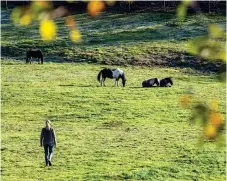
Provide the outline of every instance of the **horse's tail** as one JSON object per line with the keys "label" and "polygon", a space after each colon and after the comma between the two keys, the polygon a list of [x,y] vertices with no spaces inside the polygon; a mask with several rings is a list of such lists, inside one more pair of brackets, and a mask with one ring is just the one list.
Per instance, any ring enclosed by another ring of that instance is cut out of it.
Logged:
{"label": "horse's tail", "polygon": [[97,78],[97,79],[100,83],[101,73],[102,75],[102,70],[101,70],[98,75]]}
{"label": "horse's tail", "polygon": [[28,59],[30,58],[30,52],[29,50],[26,54],[26,63],[29,63]]}

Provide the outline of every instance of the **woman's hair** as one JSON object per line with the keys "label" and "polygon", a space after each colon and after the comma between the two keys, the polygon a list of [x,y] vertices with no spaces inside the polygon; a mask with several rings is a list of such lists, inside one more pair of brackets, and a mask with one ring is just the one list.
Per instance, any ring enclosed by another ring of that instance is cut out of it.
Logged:
{"label": "woman's hair", "polygon": [[50,120],[46,120],[45,124],[46,122],[46,129],[50,130],[51,128],[51,121]]}

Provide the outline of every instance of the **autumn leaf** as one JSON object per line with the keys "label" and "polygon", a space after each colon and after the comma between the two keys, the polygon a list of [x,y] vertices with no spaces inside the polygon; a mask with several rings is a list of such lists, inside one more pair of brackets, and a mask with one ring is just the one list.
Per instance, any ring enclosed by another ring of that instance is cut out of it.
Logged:
{"label": "autumn leaf", "polygon": [[92,16],[98,16],[101,12],[102,11],[105,9],[105,5],[104,2],[100,1],[90,1],[87,6],[87,10],[89,15]]}
{"label": "autumn leaf", "polygon": [[217,133],[216,128],[212,125],[207,125],[209,126],[205,127],[204,132],[204,137],[205,135],[208,139],[213,140],[216,138]]}
{"label": "autumn leaf", "polygon": [[27,25],[31,24],[32,19],[30,14],[27,14],[23,15],[20,19],[19,23],[21,24],[19,25]]}
{"label": "autumn leaf", "polygon": [[81,41],[81,34],[79,30],[74,29],[74,31],[73,29],[70,33],[70,38],[73,42],[77,42]]}
{"label": "autumn leaf", "polygon": [[72,16],[67,16],[66,19],[66,26],[70,29],[75,28],[76,25],[74,20]]}
{"label": "autumn leaf", "polygon": [[56,34],[57,29],[56,31],[56,26],[54,22],[55,21],[49,20],[43,20],[42,22],[41,20],[40,27],[40,34],[43,40],[45,40],[49,41],[55,39],[57,32]]}
{"label": "autumn leaf", "polygon": [[219,128],[223,123],[224,117],[219,113],[215,112],[211,111],[213,112],[210,112],[209,116],[209,120],[214,127]]}

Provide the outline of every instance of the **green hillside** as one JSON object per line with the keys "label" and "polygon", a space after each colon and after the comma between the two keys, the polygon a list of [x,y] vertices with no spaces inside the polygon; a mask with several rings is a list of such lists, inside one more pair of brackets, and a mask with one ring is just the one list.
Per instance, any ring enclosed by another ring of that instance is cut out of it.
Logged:
{"label": "green hillside", "polygon": [[60,18],[56,20],[58,27],[58,39],[54,42],[48,43],[41,40],[39,33],[39,23],[35,21],[32,25],[18,28],[9,23],[9,13],[2,10],[2,55],[7,57],[9,56],[24,61],[26,51],[32,48],[40,48],[44,53],[46,61],[57,62],[86,62],[106,64],[123,65],[129,64],[134,65],[143,65],[147,66],[158,65],[166,65],[174,67],[192,67],[201,70],[217,70],[220,65],[205,62],[198,58],[191,56],[187,53],[187,43],[191,38],[207,34],[209,24],[216,23],[225,29],[226,25],[226,20],[225,16],[219,16],[204,14],[191,15],[187,17],[186,21],[182,23],[178,23],[175,13],[141,13],[121,14],[107,13],[97,18],[92,18],[85,14],[77,14],[73,16],[82,35],[82,42],[78,44],[72,43],[69,38],[69,31],[65,25],[65,18]]}

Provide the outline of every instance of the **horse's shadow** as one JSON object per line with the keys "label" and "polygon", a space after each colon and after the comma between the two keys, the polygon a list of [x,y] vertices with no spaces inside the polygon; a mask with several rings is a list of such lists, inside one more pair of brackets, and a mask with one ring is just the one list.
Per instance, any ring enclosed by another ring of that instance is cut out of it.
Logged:
{"label": "horse's shadow", "polygon": [[153,88],[158,88],[158,86],[154,86],[150,87],[130,87],[128,88],[137,89],[143,89],[150,88],[148,89]]}
{"label": "horse's shadow", "polygon": [[98,85],[78,85],[80,86],[76,86],[79,87],[83,88],[94,87],[102,87]]}
{"label": "horse's shadow", "polygon": [[[58,86],[67,87],[71,87],[76,86],[74,87],[88,88],[92,88],[93,87],[94,88],[98,88],[102,86],[98,85],[77,85],[79,86],[71,84],[67,84],[65,85],[61,84]],[[131,88],[130,86],[127,88],[136,89],[145,89],[156,88],[160,88],[158,86],[146,87],[132,86]],[[112,87],[112,88],[117,87],[115,88],[120,88],[120,85],[119,87],[113,86]],[[106,87],[108,87],[107,85]]]}

